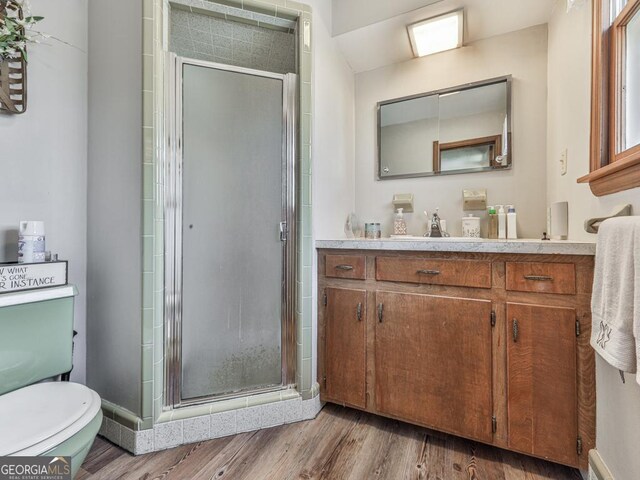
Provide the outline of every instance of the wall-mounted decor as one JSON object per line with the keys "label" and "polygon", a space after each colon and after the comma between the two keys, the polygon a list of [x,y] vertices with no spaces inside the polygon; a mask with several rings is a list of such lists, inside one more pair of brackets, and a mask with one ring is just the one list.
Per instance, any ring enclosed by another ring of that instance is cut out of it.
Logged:
{"label": "wall-mounted decor", "polygon": [[29,15],[25,17],[25,8],[28,13],[30,9],[28,1],[20,2],[13,0],[0,0],[0,112],[16,114],[25,113],[27,106],[27,60],[26,47],[28,43],[35,42],[37,37],[43,35],[37,32],[30,32],[31,27],[44,18]]}

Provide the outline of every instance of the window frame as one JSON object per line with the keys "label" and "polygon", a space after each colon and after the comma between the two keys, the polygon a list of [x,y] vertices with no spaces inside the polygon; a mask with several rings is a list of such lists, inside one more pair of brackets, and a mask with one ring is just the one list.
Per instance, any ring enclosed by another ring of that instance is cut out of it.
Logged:
{"label": "window frame", "polygon": [[610,0],[594,0],[593,5],[592,73],[590,163],[590,173],[578,179],[578,183],[588,183],[593,193],[597,196],[605,195],[633,188],[640,187],[640,144],[618,153],[619,137],[621,121],[620,87],[624,66],[624,38],[626,26],[635,15],[640,13],[640,0],[630,0],[612,23],[610,19]]}

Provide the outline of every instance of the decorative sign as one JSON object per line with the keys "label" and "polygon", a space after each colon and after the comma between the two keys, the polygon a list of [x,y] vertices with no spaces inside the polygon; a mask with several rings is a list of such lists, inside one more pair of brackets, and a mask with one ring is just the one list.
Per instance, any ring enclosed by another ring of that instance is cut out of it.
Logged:
{"label": "decorative sign", "polygon": [[0,294],[18,291],[67,285],[67,274],[68,262],[64,261],[59,261],[55,262],[35,263],[0,263]]}

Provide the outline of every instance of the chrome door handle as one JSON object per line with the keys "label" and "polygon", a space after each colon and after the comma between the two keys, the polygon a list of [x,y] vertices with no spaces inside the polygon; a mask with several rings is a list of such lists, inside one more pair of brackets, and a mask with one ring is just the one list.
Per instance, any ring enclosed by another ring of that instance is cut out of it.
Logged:
{"label": "chrome door handle", "polygon": [[357,308],[357,320],[360,321],[362,320],[362,303],[358,303]]}
{"label": "chrome door handle", "polygon": [[350,271],[354,269],[354,267],[350,265],[338,265],[334,267],[336,268],[334,269],[346,271]]}
{"label": "chrome door handle", "polygon": [[434,275],[432,276],[439,275],[441,272],[438,270],[433,270],[421,269],[416,272],[419,275]]}
{"label": "chrome door handle", "polygon": [[525,280],[540,281],[553,281],[553,277],[544,275],[524,275]]}
{"label": "chrome door handle", "polygon": [[512,329],[513,341],[516,342],[517,342],[519,333],[519,328],[517,319],[514,318],[512,324]]}

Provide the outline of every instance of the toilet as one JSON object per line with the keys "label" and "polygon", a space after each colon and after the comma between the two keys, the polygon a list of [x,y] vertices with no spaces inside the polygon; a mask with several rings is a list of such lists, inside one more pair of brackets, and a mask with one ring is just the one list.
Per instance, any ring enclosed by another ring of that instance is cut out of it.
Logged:
{"label": "toilet", "polygon": [[102,422],[101,400],[98,394],[82,384],[46,380],[70,371],[72,366],[73,308],[77,289],[71,285],[67,286],[0,294],[0,456],[40,456],[71,457],[71,474],[75,477],[97,434]]}

